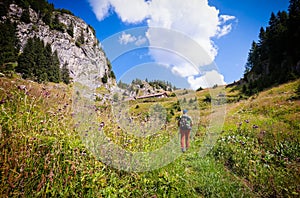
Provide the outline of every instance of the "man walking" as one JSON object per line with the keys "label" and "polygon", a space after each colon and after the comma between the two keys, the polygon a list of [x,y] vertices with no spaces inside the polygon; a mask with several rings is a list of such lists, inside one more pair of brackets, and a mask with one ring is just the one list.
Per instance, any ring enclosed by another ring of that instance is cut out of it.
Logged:
{"label": "man walking", "polygon": [[185,108],[183,111],[183,115],[180,118],[178,122],[178,126],[180,127],[181,143],[181,148],[182,152],[184,152],[189,148],[190,144],[190,132],[192,128],[192,124],[193,125],[191,117],[187,115],[187,111],[188,112]]}

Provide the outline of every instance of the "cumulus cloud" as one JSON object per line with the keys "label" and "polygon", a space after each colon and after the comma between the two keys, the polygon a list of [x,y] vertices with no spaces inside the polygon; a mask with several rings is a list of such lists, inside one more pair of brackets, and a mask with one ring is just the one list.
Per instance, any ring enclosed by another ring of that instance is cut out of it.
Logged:
{"label": "cumulus cloud", "polygon": [[[221,15],[219,18],[219,25],[217,29],[216,36],[218,38],[222,37],[222,36],[226,35],[231,32],[232,28],[232,20],[235,20],[236,18],[235,16],[225,15]],[[236,20],[235,22],[237,22]]]}
{"label": "cumulus cloud", "polygon": [[213,59],[217,53],[217,49],[211,40],[212,37],[217,36],[218,38],[230,32],[231,28],[231,24],[223,24],[236,18],[234,16],[226,15],[219,15],[219,10],[212,6],[209,6],[207,0],[191,0],[187,1],[179,0],[153,0],[149,1],[139,0],[132,0],[128,1],[120,0],[89,0],[90,4],[98,19],[98,20],[102,20],[109,15],[110,10],[114,10],[123,22],[132,23],[139,23],[146,20],[148,27],[160,27],[179,31],[189,36],[197,41],[209,54]]}
{"label": "cumulus cloud", "polygon": [[119,43],[122,44],[126,45],[126,44],[136,41],[136,37],[131,35],[132,34],[127,34],[124,32],[122,32],[122,34],[119,38]]}
{"label": "cumulus cloud", "polygon": [[137,46],[139,46],[144,44],[148,41],[147,40],[145,37],[139,36],[137,37],[130,34],[126,34],[125,32],[122,32],[121,36],[119,38],[119,43],[123,45],[127,45],[129,43],[133,43]]}
{"label": "cumulus cloud", "polygon": [[219,38],[223,36],[228,34],[231,30],[232,28],[232,24],[228,24],[230,25],[224,25],[221,29],[219,26],[217,33],[217,38]]}
{"label": "cumulus cloud", "polygon": [[[232,29],[232,20],[237,19],[233,16],[227,15],[220,15],[219,10],[208,4],[208,0],[190,0],[186,1],[182,0],[152,0],[148,1],[142,0],[131,0],[127,1],[121,0],[88,0],[99,21],[102,20],[112,12],[114,11],[123,22],[134,24],[145,22],[149,28],[149,30],[146,35],[150,46],[158,44],[164,48],[180,54],[197,66],[201,72],[201,66],[210,64],[216,57],[218,49],[213,42],[211,38],[219,38],[229,33]],[[191,83],[197,83],[200,79],[194,77],[195,72],[186,64],[176,59],[165,58],[164,53],[160,53],[155,50],[150,49],[149,53],[155,61],[160,62],[171,61],[175,67],[171,70],[183,76],[190,74],[189,78]],[[184,40],[179,40],[176,38],[171,38],[167,35],[151,31],[152,27],[158,27],[180,32],[196,42],[198,46],[196,47],[190,41],[191,47]],[[119,41],[123,44],[134,43],[138,46],[146,42],[145,37],[136,37],[123,33]],[[199,45],[204,51],[198,54]]]}
{"label": "cumulus cloud", "polygon": [[195,68],[196,67],[188,63],[184,63],[182,64],[173,66],[171,69],[171,71],[175,74],[176,74],[181,77],[187,77],[197,75],[199,74],[199,71]]}
{"label": "cumulus cloud", "polygon": [[136,41],[135,44],[136,46],[140,46],[146,43],[147,41],[147,39],[145,37],[139,36]]}
{"label": "cumulus cloud", "polygon": [[230,21],[236,19],[236,17],[235,16],[227,15],[220,15],[219,20],[224,23],[228,21]]}
{"label": "cumulus cloud", "polygon": [[218,85],[224,85],[226,84],[224,80],[224,76],[219,73],[218,71],[214,70],[206,72],[205,73],[205,74],[199,77],[191,76],[188,77],[188,81],[191,86],[192,89],[197,89],[200,87],[204,88],[211,87],[212,87],[217,84]]}
{"label": "cumulus cloud", "polygon": [[97,19],[101,21],[102,20],[109,15],[109,10],[111,6],[110,1],[111,0],[89,0],[90,6],[92,7],[93,11],[95,14],[97,18]]}

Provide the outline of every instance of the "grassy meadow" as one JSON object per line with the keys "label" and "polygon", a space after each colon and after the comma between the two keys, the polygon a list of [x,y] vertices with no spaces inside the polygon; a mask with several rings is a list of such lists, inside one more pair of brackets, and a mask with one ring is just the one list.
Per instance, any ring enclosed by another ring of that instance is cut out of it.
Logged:
{"label": "grassy meadow", "polygon": [[[94,130],[103,132],[109,140],[123,149],[135,152],[152,152],[169,142],[174,136],[178,141],[178,155],[171,163],[154,170],[143,172],[127,172],[101,162],[98,157],[84,142],[89,140],[78,128],[78,118],[74,120],[74,96],[72,90],[74,85],[54,84],[55,83],[41,84],[16,78],[10,78],[0,77],[0,197],[163,197],[299,197],[300,189],[300,80],[281,85],[249,97],[242,95],[237,87],[226,88],[227,103],[225,120],[222,131],[212,149],[204,157],[199,151],[205,140],[206,134],[210,133],[209,125],[213,109],[210,102],[209,90],[196,91],[196,96],[187,97],[185,102],[182,98],[178,104],[177,99],[185,95],[180,92],[176,93],[178,97],[129,101],[129,113],[136,123],[145,126],[149,111],[153,108],[165,107],[166,123],[156,133],[141,137],[126,133],[121,129],[126,125],[127,121],[120,127],[121,120],[116,123],[118,113],[112,114],[116,110],[122,113],[122,108],[104,104],[98,101],[93,104],[97,127],[101,121],[105,123],[104,128]],[[184,154],[180,153],[178,132],[176,119],[181,113],[181,107],[195,105],[192,113],[199,114],[199,119],[193,128],[193,135],[190,149]]]}

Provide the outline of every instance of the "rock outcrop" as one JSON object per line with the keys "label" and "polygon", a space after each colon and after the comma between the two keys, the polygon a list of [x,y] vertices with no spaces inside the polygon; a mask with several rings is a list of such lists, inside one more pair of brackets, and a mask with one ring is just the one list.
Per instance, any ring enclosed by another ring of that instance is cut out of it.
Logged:
{"label": "rock outcrop", "polygon": [[[14,4],[10,4],[8,15],[1,18],[4,20],[8,17],[12,22],[16,22],[17,26],[17,37],[19,38],[21,51],[29,38],[38,37],[46,43],[51,44],[52,50],[57,51],[61,68],[65,63],[70,71],[70,75],[75,82],[79,82],[89,87],[94,88],[102,85],[103,83],[108,88],[115,85],[115,79],[110,77],[111,69],[108,65],[108,61],[100,46],[98,39],[96,38],[94,29],[83,21],[83,20],[70,14],[54,11],[53,15],[58,19],[60,24],[64,27],[63,31],[52,29],[47,25],[43,21],[34,10],[29,8],[30,18],[31,23],[26,23],[20,20],[24,9]],[[103,82],[103,78],[108,82]]]}

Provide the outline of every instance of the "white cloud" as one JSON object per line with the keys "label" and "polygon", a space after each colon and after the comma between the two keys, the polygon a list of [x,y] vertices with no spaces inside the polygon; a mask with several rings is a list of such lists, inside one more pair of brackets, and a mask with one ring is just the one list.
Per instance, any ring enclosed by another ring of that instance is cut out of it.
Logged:
{"label": "white cloud", "polygon": [[125,45],[129,43],[135,42],[137,40],[136,37],[131,35],[132,34],[127,34],[124,32],[122,32],[122,34],[119,38],[119,43]]}
{"label": "white cloud", "polygon": [[148,40],[144,37],[140,36],[137,37],[139,38],[137,38],[134,36],[130,34],[126,34],[125,32],[122,32],[121,36],[119,38],[119,40],[118,40],[121,45],[126,45],[130,43],[131,43],[135,42],[133,43],[137,46],[140,46],[146,43],[147,41]]}
{"label": "white cloud", "polygon": [[[191,63],[196,65],[201,73],[201,66],[210,64],[216,57],[218,49],[213,43],[212,38],[219,38],[229,33],[232,29],[232,20],[237,19],[233,16],[227,15],[220,15],[218,10],[214,7],[209,5],[207,0],[154,0],[149,1],[141,0],[89,0],[90,4],[98,19],[102,20],[109,14],[110,10],[116,12],[122,21],[127,23],[136,24],[142,22],[146,22],[149,28],[150,28],[146,35],[149,42],[149,46],[159,46],[181,56]],[[150,49],[150,54],[156,62],[173,65],[172,71],[182,76],[187,76],[190,83],[197,84],[202,80],[194,76],[200,74],[195,72],[186,64],[175,56],[165,56],[165,52]],[[136,37],[123,33],[119,40],[122,44],[126,44],[134,42],[138,46],[146,43],[146,38],[142,37]],[[158,27],[174,31],[178,31],[188,37],[179,39],[177,34],[171,39],[167,32],[151,31],[151,27]]]}
{"label": "white cloud", "polygon": [[221,22],[226,23],[228,21],[236,19],[236,17],[235,16],[227,15],[220,15],[219,19],[220,19]]}
{"label": "white cloud", "polygon": [[148,9],[149,7],[147,3],[142,0],[132,0],[128,1],[120,0],[88,0],[93,10],[93,11],[96,15],[97,19],[101,21],[102,20],[107,16],[109,15],[110,8],[111,9],[113,9],[117,14],[123,22],[132,23],[138,23],[142,21],[147,17],[149,12]]}
{"label": "white cloud", "polygon": [[145,37],[139,36],[136,41],[135,44],[136,46],[140,46],[146,43],[147,41],[147,39]]}
{"label": "white cloud", "polygon": [[110,5],[111,7],[110,0],[89,0],[90,6],[92,7],[93,11],[96,15],[97,19],[101,21],[102,20],[106,17],[108,16],[110,7]]}
{"label": "white cloud", "polygon": [[220,35],[224,35],[231,30],[231,26],[227,24],[223,27],[224,23],[234,19],[234,16],[226,15],[219,15],[219,10],[212,6],[208,6],[208,0],[191,0],[187,1],[181,0],[153,0],[149,1],[139,0],[132,0],[128,1],[120,0],[89,0],[91,6],[96,14],[98,20],[102,20],[109,14],[109,10],[114,10],[123,22],[132,23],[138,23],[147,20],[147,25],[151,27],[160,27],[179,31],[189,36],[194,39],[214,58],[216,55],[217,50],[210,39],[215,36],[220,37]]}
{"label": "white cloud", "polygon": [[224,80],[224,76],[219,73],[215,70],[214,70],[206,72],[204,75],[203,75],[199,77],[190,76],[188,77],[188,81],[191,86],[191,88],[195,90],[199,88],[200,87],[205,88],[212,87],[217,84],[218,85],[224,85],[226,84]]}
{"label": "white cloud", "polygon": [[[132,23],[138,23],[144,20],[148,17],[149,11],[149,5],[143,0],[131,0],[127,1],[121,0],[110,0],[111,5],[120,18],[123,22]],[[93,0],[96,1],[98,0]]]}
{"label": "white cloud", "polygon": [[[218,38],[222,37],[222,36],[226,35],[231,32],[232,28],[232,23],[228,23],[230,20],[230,22],[235,19],[237,18],[235,16],[225,15],[220,15],[219,20],[219,25],[217,29],[216,36]],[[237,22],[237,21],[238,20],[234,21]]]}
{"label": "white cloud", "polygon": [[171,69],[171,71],[175,74],[176,74],[181,77],[187,77],[197,75],[199,74],[198,70],[197,70],[194,65],[193,67],[191,64],[187,63],[182,63],[184,64],[173,66]]}
{"label": "white cloud", "polygon": [[218,38],[219,38],[227,34],[231,31],[232,27],[232,24],[230,24],[222,26],[222,28],[218,28],[217,37]]}

